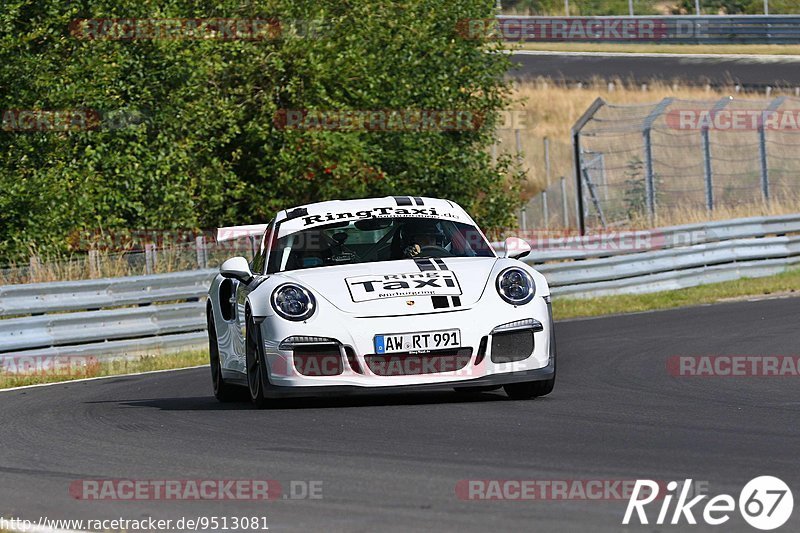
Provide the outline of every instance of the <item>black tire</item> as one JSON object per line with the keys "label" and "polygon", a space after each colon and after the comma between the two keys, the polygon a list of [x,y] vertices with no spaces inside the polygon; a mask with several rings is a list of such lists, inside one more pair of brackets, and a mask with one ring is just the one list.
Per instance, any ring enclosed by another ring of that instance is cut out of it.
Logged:
{"label": "black tire", "polygon": [[551,379],[546,380],[508,384],[503,387],[507,395],[513,400],[527,400],[536,397],[545,396],[549,394],[553,391],[556,379],[557,359],[557,353],[554,322],[553,321],[552,308],[548,302],[548,309],[550,329],[550,351],[553,363],[553,375]]}
{"label": "black tire", "polygon": [[248,307],[246,314],[246,338],[245,342],[246,358],[246,366],[248,387],[251,401],[255,407],[260,409],[266,407],[268,402],[265,396],[265,384],[267,381],[264,374],[265,370],[265,360],[263,354],[263,346],[261,339],[260,330],[253,320]]}
{"label": "black tire", "polygon": [[527,400],[536,397],[545,396],[551,393],[554,387],[555,381],[555,376],[547,380],[508,384],[503,386],[506,393],[512,400]]}
{"label": "black tire", "polygon": [[221,362],[219,354],[219,349],[213,316],[213,312],[209,309],[207,316],[207,326],[209,345],[210,366],[214,397],[221,402],[229,402],[237,399],[237,391],[233,385],[225,382],[222,376]]}

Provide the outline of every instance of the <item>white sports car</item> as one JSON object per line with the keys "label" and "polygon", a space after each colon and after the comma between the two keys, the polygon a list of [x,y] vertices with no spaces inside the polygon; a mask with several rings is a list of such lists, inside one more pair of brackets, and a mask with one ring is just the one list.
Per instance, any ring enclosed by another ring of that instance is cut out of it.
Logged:
{"label": "white sports car", "polygon": [[224,262],[210,288],[207,313],[211,369],[215,396],[222,401],[235,397],[233,386],[246,386],[254,405],[264,407],[272,397],[313,396],[332,392],[338,394],[371,390],[410,390],[448,387],[470,391],[504,389],[512,399],[525,399],[551,393],[556,377],[556,354],[549,286],[541,274],[519,260],[531,251],[527,243],[514,237],[505,240],[505,251],[499,258],[472,219],[459,205],[447,200],[406,196],[316,203],[279,212],[270,224],[219,229],[218,240],[245,235],[259,235],[262,243],[252,262],[238,256]]}

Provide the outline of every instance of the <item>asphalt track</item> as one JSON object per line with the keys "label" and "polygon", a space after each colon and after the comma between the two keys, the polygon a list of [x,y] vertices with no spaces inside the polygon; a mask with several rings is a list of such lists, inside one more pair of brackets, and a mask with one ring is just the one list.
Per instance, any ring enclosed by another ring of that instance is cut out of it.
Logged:
{"label": "asphalt track", "polygon": [[[209,370],[201,369],[91,381],[0,393],[0,514],[24,518],[126,518],[200,516],[266,516],[272,531],[487,531],[753,531],[736,512],[726,526],[620,526],[626,501],[463,501],[456,497],[455,484],[464,479],[538,479],[561,480],[613,479],[707,480],[711,494],[737,494],[750,478],[768,474],[779,476],[800,496],[800,403],[797,378],[670,378],[665,361],[672,355],[744,354],[751,355],[798,354],[800,298],[747,302],[557,323],[560,375],[553,395],[528,402],[513,402],[499,391],[463,397],[451,392],[285,401],[268,410],[255,410],[245,403],[219,405],[210,395]],[[322,480],[324,499],[268,502],[78,501],[68,495],[71,482],[84,478],[179,479],[277,479],[285,486],[292,480]],[[799,511],[782,530],[798,530]]]}
{"label": "asphalt track", "polygon": [[800,87],[800,56],[698,56],[675,54],[625,54],[530,52],[517,52],[512,57],[516,67],[508,74],[512,77],[523,79],[540,77],[547,77],[568,82],[590,82],[594,77],[609,80],[618,79],[643,83],[658,80],[664,82],[678,82],[694,85],[707,85],[728,87],[738,84],[746,88],[775,87]]}

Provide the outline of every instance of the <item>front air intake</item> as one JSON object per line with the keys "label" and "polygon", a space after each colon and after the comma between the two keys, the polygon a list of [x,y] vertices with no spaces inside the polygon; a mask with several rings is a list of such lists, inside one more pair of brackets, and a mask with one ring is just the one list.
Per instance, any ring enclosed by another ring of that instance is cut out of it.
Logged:
{"label": "front air intake", "polygon": [[311,345],[303,345],[295,346],[293,350],[293,363],[296,371],[303,376],[317,377],[324,376],[337,376],[342,374],[344,369],[343,358],[338,344],[315,344]]}
{"label": "front air intake", "polygon": [[403,354],[381,355],[370,354],[365,356],[365,360],[370,371],[375,375],[384,377],[393,376],[400,376],[419,375],[458,371],[464,369],[469,363],[472,357],[472,347],[422,354]]}
{"label": "front air intake", "polygon": [[494,363],[506,363],[524,360],[532,355],[534,348],[534,331],[530,329],[496,333],[492,335],[491,352],[491,361]]}

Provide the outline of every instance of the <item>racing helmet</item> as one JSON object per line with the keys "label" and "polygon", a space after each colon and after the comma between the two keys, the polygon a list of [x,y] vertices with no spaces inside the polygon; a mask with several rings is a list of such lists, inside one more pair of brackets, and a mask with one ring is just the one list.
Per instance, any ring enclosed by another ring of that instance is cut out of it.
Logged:
{"label": "racing helmet", "polygon": [[401,225],[400,232],[402,240],[405,245],[409,245],[414,243],[414,238],[418,236],[428,236],[433,237],[437,246],[444,246],[445,240],[445,235],[438,221],[430,219],[413,219]]}

